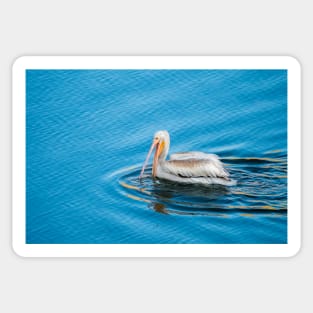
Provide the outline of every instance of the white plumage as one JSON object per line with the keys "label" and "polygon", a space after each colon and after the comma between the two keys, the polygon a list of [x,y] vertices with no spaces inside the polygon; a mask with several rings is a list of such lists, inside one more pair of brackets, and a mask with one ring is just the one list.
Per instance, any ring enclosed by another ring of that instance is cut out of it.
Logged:
{"label": "white plumage", "polygon": [[224,167],[217,155],[194,151],[192,152],[184,152],[172,154],[169,160],[165,160],[169,150],[170,140],[168,132],[164,130],[165,131],[158,131],[154,136],[153,142],[141,172],[140,177],[141,177],[152,152],[155,147],[156,149],[154,156],[152,174],[155,177],[182,183],[203,184],[207,185],[211,184],[233,185],[237,183],[230,179],[228,171]]}

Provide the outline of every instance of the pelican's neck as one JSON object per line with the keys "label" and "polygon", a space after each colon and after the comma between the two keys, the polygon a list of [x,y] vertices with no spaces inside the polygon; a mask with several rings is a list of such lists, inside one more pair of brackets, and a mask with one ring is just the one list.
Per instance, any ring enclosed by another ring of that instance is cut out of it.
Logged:
{"label": "pelican's neck", "polygon": [[164,142],[164,146],[163,150],[160,155],[158,159],[159,159],[159,162],[165,161],[169,151],[170,142],[166,140]]}
{"label": "pelican's neck", "polygon": [[[153,161],[152,174],[154,177],[157,176],[158,166],[164,162],[165,162],[167,155],[169,151],[169,147],[170,143],[169,136],[167,132],[162,132],[162,140],[158,142],[158,144],[156,147],[156,149]],[[158,137],[158,133],[157,135],[154,137]]]}

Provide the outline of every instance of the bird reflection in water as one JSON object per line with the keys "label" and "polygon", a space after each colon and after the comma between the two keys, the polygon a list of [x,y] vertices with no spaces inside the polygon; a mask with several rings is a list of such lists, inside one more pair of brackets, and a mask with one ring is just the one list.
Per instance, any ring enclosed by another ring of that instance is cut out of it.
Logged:
{"label": "bird reflection in water", "polygon": [[[223,196],[229,192],[227,187],[221,185],[203,186],[187,185],[169,182],[165,180],[154,179],[152,185],[151,194],[154,198],[148,206],[158,213],[166,214],[170,214],[172,213],[186,215],[196,215],[201,212],[203,214],[208,213],[213,210],[215,212],[221,210],[220,205],[216,206],[215,200]],[[167,203],[171,205],[169,209]]]}
{"label": "bird reflection in water", "polygon": [[149,204],[149,207],[153,209],[155,212],[163,214],[169,214],[168,210],[166,209],[166,205],[162,203],[157,202],[153,202]]}

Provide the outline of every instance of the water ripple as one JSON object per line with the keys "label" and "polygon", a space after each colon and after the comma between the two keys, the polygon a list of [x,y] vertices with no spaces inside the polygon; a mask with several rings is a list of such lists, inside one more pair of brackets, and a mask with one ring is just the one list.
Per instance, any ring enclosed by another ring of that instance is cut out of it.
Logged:
{"label": "water ripple", "polygon": [[[233,179],[238,181],[237,186],[230,187],[218,185],[205,186],[197,185],[185,185],[173,182],[152,178],[151,174],[144,175],[142,179],[139,179],[141,165],[137,165],[127,168],[121,169],[113,173],[110,178],[116,181],[117,185],[116,187],[118,192],[125,197],[134,201],[146,203],[148,207],[154,209],[156,212],[168,214],[193,215],[218,215],[224,217],[231,214],[245,214],[245,216],[252,216],[256,214],[271,215],[275,214],[286,215],[287,209],[287,202],[286,204],[287,192],[285,187],[287,177],[285,173],[287,166],[287,161],[285,157],[279,158],[258,158],[254,157],[242,158],[229,157],[222,159],[231,173]],[[151,173],[151,168],[147,168],[147,173]]]}

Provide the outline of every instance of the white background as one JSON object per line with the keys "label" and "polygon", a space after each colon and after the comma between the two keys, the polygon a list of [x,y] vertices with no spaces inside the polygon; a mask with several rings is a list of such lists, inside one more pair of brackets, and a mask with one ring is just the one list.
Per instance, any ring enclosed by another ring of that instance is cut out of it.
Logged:
{"label": "white background", "polygon": [[[63,1],[19,1],[1,1],[0,8],[0,66],[0,191],[0,285],[1,289],[0,312],[197,312],[309,312],[313,310],[312,291],[313,245],[312,209],[309,204],[309,179],[312,174],[312,164],[309,152],[310,135],[313,97],[312,92],[313,47],[311,37],[313,26],[311,3],[307,1],[227,1],[223,0],[217,1],[136,1]],[[16,57],[23,55],[147,55],[292,55],[302,63],[303,168],[302,249],[295,257],[287,259],[264,259],[259,258],[241,259],[54,259],[24,259],[16,256],[11,248],[11,66]]]}

